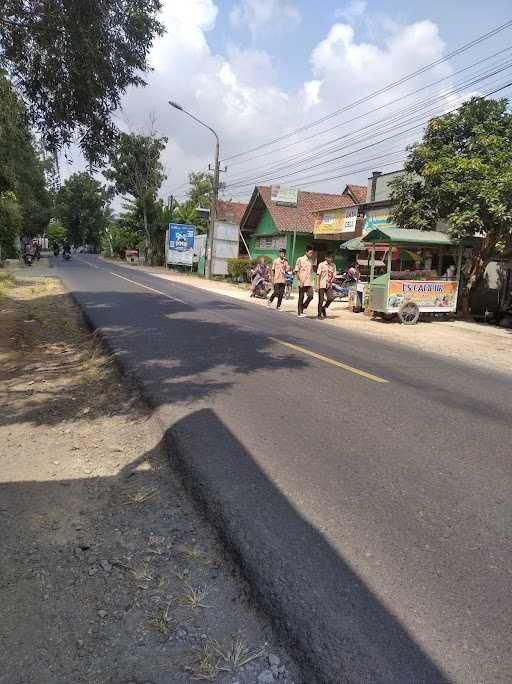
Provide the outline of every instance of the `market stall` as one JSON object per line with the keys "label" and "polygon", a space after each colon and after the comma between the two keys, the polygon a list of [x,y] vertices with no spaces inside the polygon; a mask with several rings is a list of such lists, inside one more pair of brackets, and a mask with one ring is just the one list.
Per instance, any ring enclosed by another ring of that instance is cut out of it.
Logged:
{"label": "market stall", "polygon": [[397,316],[402,324],[416,324],[421,314],[452,314],[456,312],[462,257],[462,246],[454,243],[446,234],[435,231],[424,231],[393,228],[381,228],[370,231],[363,239],[369,255],[369,272],[368,281],[365,285],[362,305],[365,310],[389,319]]}

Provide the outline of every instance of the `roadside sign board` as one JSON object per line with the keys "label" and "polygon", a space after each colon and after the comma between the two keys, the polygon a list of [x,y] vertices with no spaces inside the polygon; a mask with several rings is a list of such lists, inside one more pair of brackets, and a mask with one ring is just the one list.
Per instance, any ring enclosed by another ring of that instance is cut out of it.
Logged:
{"label": "roadside sign board", "polygon": [[192,266],[193,262],[194,254],[195,226],[170,223],[168,231],[167,263],[179,265]]}

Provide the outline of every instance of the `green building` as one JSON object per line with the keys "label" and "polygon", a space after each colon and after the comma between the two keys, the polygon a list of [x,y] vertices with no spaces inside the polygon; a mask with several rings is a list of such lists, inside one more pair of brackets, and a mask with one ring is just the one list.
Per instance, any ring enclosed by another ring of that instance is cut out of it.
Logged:
{"label": "green building", "polygon": [[276,259],[279,249],[286,248],[289,264],[294,265],[297,258],[304,253],[306,245],[312,245],[316,253],[316,258],[319,263],[327,252],[335,252],[337,262],[341,262],[343,256],[338,250],[343,238],[336,233],[315,236],[315,228],[319,220],[319,213],[344,207],[348,208],[356,207],[361,199],[353,192],[357,186],[347,186],[341,194],[320,193],[288,190],[275,186],[271,187],[256,186],[240,223],[240,229],[249,247],[251,257],[256,258],[262,255]]}

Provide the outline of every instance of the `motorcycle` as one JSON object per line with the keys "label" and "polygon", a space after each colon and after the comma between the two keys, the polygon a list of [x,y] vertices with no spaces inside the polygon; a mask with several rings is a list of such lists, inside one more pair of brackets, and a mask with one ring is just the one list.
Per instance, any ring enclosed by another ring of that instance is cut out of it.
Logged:
{"label": "motorcycle", "polygon": [[66,260],[66,261],[71,259],[71,254],[70,250],[67,250],[63,251],[63,259]]}
{"label": "motorcycle", "polygon": [[288,271],[286,274],[286,278],[285,291],[284,295],[285,299],[290,299],[291,297],[292,289],[294,280],[294,276],[292,271]]}
{"label": "motorcycle", "polygon": [[27,266],[30,267],[32,266],[33,259],[33,255],[29,253],[24,253],[23,258],[24,261]]}
{"label": "motorcycle", "polygon": [[346,272],[335,278],[331,286],[335,296],[335,300],[343,300],[348,298],[350,289],[356,282],[355,278],[351,275]]}
{"label": "motorcycle", "polygon": [[252,296],[259,298],[266,299],[269,293],[273,289],[268,279],[266,280],[261,280],[255,288]]}

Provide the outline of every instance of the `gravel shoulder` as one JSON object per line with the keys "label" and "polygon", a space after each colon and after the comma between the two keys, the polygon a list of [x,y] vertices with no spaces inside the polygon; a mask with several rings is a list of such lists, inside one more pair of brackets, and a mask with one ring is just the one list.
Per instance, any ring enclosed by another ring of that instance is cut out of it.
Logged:
{"label": "gravel shoulder", "polygon": [[284,680],[298,684],[302,678],[251,598],[250,591],[216,539],[214,531],[195,508],[169,467],[159,427],[133,388],[128,386],[97,340],[82,324],[78,311],[58,280],[42,277],[44,266],[21,282],[0,281],[0,517],[2,552],[0,559],[0,597],[2,605],[0,628],[0,682],[12,684],[110,683],[115,684],[176,684],[198,680],[245,684]]}
{"label": "gravel shoulder", "polygon": [[[405,326],[393,321],[387,322],[378,318],[374,319],[363,314],[355,314],[348,310],[347,304],[343,302],[334,302],[329,309],[328,318],[323,324],[371,337],[377,341],[381,340],[411,347],[427,353],[492,370],[512,374],[510,359],[512,351],[512,331],[484,324],[454,320],[420,321],[416,326]],[[167,270],[163,268],[132,266],[122,263],[123,266],[137,270],[144,270],[161,278],[245,301],[255,306],[264,306],[264,300],[251,299],[246,286],[239,286],[222,281],[207,281],[203,278]],[[290,315],[296,314],[296,294],[290,299],[283,302],[282,310]],[[308,317],[316,318],[316,295],[307,312]]]}

